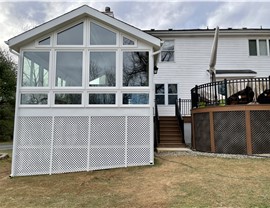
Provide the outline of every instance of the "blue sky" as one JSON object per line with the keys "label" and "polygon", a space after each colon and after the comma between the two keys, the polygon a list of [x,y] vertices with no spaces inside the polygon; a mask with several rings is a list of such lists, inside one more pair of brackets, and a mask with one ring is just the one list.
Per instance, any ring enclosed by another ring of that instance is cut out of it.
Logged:
{"label": "blue sky", "polygon": [[54,18],[80,6],[86,4],[98,10],[104,11],[105,6],[109,6],[114,13],[115,17],[121,20],[141,29],[167,29],[171,28],[176,29],[188,29],[207,28],[205,27],[213,28],[218,25],[221,28],[240,28],[244,27],[251,28],[270,28],[270,1],[257,1],[253,0],[247,1],[242,0],[234,1],[229,0],[215,1],[194,0],[190,1],[173,0],[165,1],[157,1],[151,0],[146,2],[142,0],[134,1],[129,0],[123,1],[119,0],[103,1],[102,0],[80,1],[75,2],[68,0],[64,2],[57,0],[53,2],[44,0],[38,1],[18,1],[13,0],[7,1],[0,0],[0,48],[8,49],[4,42],[12,37]]}

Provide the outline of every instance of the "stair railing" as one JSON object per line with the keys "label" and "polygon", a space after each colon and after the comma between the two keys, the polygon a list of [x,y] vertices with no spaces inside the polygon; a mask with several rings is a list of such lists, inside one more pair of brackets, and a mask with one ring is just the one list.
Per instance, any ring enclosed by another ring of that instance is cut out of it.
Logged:
{"label": "stair railing", "polygon": [[181,114],[181,99],[177,100],[176,98],[175,107],[175,114],[177,118],[178,122],[178,124],[181,130],[184,143],[185,143],[184,134],[184,120]]}
{"label": "stair railing", "polygon": [[157,147],[160,142],[160,124],[159,120],[158,107],[156,101],[155,104],[155,109],[154,124],[154,148],[156,149]]}

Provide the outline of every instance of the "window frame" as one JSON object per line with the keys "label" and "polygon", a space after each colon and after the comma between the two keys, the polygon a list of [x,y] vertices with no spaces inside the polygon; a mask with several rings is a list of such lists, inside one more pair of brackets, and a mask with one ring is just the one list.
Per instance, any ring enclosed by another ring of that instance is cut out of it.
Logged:
{"label": "window frame", "polygon": [[[124,47],[129,48],[136,48],[137,46],[137,40],[133,38],[130,37],[130,36],[123,34],[120,35],[121,39],[121,42],[120,40],[121,44],[121,48],[126,48]],[[134,43],[134,45],[124,45],[123,42],[124,37],[133,41]]]}
{"label": "window frame", "polygon": [[[29,91],[21,90],[18,94],[19,102],[18,100],[19,107],[26,108],[46,108],[50,107],[51,99],[50,92],[47,90],[40,90],[36,89],[38,90],[33,90]],[[21,98],[22,94],[47,94],[47,104],[22,104],[21,102]]]}
{"label": "window frame", "polygon": [[[157,99],[156,98],[157,94],[158,95],[160,96],[162,95],[164,99],[164,104],[158,104],[157,102],[157,105],[160,105],[164,106],[166,102],[166,98],[165,89],[166,84],[164,83],[155,83],[154,87],[155,93],[155,103]],[[158,94],[156,92],[156,85],[163,85],[164,89],[164,93],[162,94],[158,93]]]}
{"label": "window frame", "polygon": [[[53,45],[53,34],[49,34],[40,38],[35,41],[35,47],[38,48],[51,48]],[[50,38],[50,44],[48,45],[39,45],[39,42],[48,38],[49,38]]]}
{"label": "window frame", "polygon": [[[85,19],[81,19],[81,20],[74,22],[73,23],[61,28],[61,29],[58,30],[54,32],[53,37],[53,46],[59,48],[81,48],[86,45],[86,34],[85,36],[87,28],[86,25],[86,21]],[[83,25],[83,44],[81,45],[59,45],[57,44],[58,34],[67,30],[68,30],[68,29],[80,24],[81,22]]]}
{"label": "window frame", "polygon": [[[160,63],[175,63],[175,39],[165,39],[162,41],[164,41],[163,45],[166,41],[172,41],[174,46],[174,50],[163,50],[163,47],[161,47],[161,50],[159,58],[160,57],[159,59]],[[169,52],[173,52],[173,60],[171,61],[162,61],[162,52],[167,52],[165,51]]]}
{"label": "window frame", "polygon": [[[119,36],[120,36],[118,31],[117,31],[106,25],[92,19],[89,20],[87,24],[88,24],[87,32],[89,32],[89,35],[87,35],[87,46],[91,48],[114,48],[119,47]],[[116,44],[114,45],[92,45],[90,39],[91,41],[91,23],[93,23],[110,31],[116,34]]]}
{"label": "window frame", "polygon": [[[85,104],[84,98],[85,100],[84,92],[82,91],[75,91],[67,90],[69,91],[64,91],[56,90],[58,91],[53,91],[52,95],[52,99],[51,104],[52,102],[52,107],[60,108],[64,108],[66,107],[70,108],[70,107],[74,108],[79,107],[84,107],[84,102]],[[81,94],[81,104],[56,104],[55,102],[56,94]]]}
{"label": "window frame", "polygon": [[[164,84],[164,104],[157,104],[160,106],[164,106],[171,107],[175,104],[169,104],[169,95],[177,95],[177,99],[179,99],[179,84],[178,84],[174,82],[169,82],[171,83],[154,83],[154,86],[156,86],[156,84]],[[175,89],[177,89],[177,93],[169,94],[169,85],[171,84],[175,84],[177,88]],[[155,98],[156,96],[157,95],[159,95],[155,93]]]}
{"label": "window frame", "polygon": [[[270,56],[270,39],[266,38],[256,38],[252,39],[248,39],[248,56],[251,57],[265,57]],[[251,55],[250,52],[250,41],[256,41],[256,55]],[[260,45],[260,41],[265,41],[266,43],[266,55],[261,55]]]}

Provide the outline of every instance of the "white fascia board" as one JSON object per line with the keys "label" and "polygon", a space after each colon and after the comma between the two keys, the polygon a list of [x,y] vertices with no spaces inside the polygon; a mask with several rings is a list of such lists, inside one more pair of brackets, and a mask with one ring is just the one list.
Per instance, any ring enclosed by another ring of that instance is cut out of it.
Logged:
{"label": "white fascia board", "polygon": [[81,7],[65,14],[38,26],[32,29],[14,37],[8,40],[7,43],[11,49],[20,50],[15,45],[22,45],[22,43],[34,37],[46,32],[46,31],[50,31],[62,24],[66,22],[74,20],[78,18],[78,17],[89,16],[95,19],[106,23],[120,30],[139,38],[140,39],[149,43],[154,46],[157,50],[160,46],[160,39],[159,39],[136,28],[121,21],[100,12],[88,6],[85,5]]}

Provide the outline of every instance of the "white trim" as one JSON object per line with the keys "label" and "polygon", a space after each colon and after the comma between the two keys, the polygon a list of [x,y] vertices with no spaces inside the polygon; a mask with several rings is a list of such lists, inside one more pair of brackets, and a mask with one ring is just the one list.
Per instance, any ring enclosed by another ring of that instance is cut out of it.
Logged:
{"label": "white trim", "polygon": [[74,20],[80,17],[86,16],[90,16],[90,18],[96,19],[109,25],[110,25],[116,29],[128,34],[133,35],[153,46],[158,49],[160,46],[160,39],[153,36],[121,21],[115,18],[113,18],[94,9],[86,5],[78,8],[65,14],[43,24],[35,28],[23,33],[8,40],[8,44],[11,49],[18,51],[21,45],[42,34],[48,33],[67,22]]}

